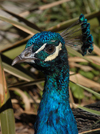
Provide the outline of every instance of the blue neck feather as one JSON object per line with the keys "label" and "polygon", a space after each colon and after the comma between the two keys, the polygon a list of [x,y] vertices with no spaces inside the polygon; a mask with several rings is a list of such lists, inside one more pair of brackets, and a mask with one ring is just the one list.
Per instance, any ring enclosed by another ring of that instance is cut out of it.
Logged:
{"label": "blue neck feather", "polygon": [[59,59],[60,65],[57,60],[57,62],[56,66],[54,66],[52,70],[50,68],[51,72],[48,71],[45,77],[46,77],[45,85],[44,89],[43,98],[42,98],[38,112],[37,120],[35,126],[35,134],[78,134],[77,126],[72,112],[70,108],[69,101],[69,93],[68,89],[69,79],[69,69],[67,56],[64,56],[68,54],[65,48],[62,53],[63,55],[63,56],[61,55]]}

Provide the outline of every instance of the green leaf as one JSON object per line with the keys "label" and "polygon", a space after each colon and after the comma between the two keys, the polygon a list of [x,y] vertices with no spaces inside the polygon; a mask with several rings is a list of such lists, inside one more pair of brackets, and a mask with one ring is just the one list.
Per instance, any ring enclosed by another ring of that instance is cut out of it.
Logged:
{"label": "green leaf", "polygon": [[92,72],[85,72],[82,70],[80,70],[79,73],[85,77],[90,79],[93,80],[94,76]]}
{"label": "green leaf", "polygon": [[[15,43],[10,45],[6,45],[0,48],[0,51],[3,53],[7,52],[5,51],[10,51],[11,49],[15,50],[13,49],[18,47],[20,49],[20,46],[21,48],[23,50],[25,47],[25,45],[24,46],[22,45],[24,44],[28,43],[26,42],[33,36],[31,35],[30,35],[25,38],[19,41],[15,42]],[[10,52],[11,58],[13,56]],[[22,48],[21,46],[23,46]],[[19,52],[19,51],[18,50],[18,52]],[[14,53],[15,55],[15,52]],[[17,54],[18,54],[18,53],[17,52]],[[6,54],[5,53],[5,55],[6,55]],[[21,52],[22,52],[22,51],[21,51]]]}
{"label": "green leaf", "polygon": [[1,54],[0,57],[0,88],[1,86],[0,91],[0,113],[1,127],[2,134],[15,134],[15,123],[13,110],[10,97],[8,88],[7,87],[5,76],[3,69],[1,58]]}
{"label": "green leaf", "polygon": [[[80,18],[77,18],[79,17],[72,19],[71,19],[63,22],[55,26],[48,29],[46,30],[48,31],[57,32],[62,30],[65,29],[71,25]],[[90,19],[97,17],[99,17],[100,15],[100,11],[98,11],[85,15],[85,18]],[[97,22],[96,21],[95,26],[99,26],[99,23]]]}
{"label": "green leaf", "polygon": [[19,65],[15,65],[15,67],[11,66],[12,60],[7,57],[3,55],[2,54],[3,66],[5,71],[17,77],[26,81],[30,81],[34,80],[29,72],[25,69]]}
{"label": "green leaf", "polygon": [[7,22],[18,28],[23,31],[29,34],[33,35],[38,32],[40,31],[30,28],[30,27],[20,23],[12,20],[4,17],[2,16],[0,16],[0,20]]}
{"label": "green leaf", "polygon": [[33,81],[27,82],[23,82],[15,84],[9,86],[9,88],[14,87],[19,87],[17,88],[22,87],[27,87],[38,84],[42,83],[43,85],[41,86],[45,85],[43,84],[45,80],[43,77],[42,79],[38,79]]}
{"label": "green leaf", "polygon": [[[75,83],[77,85],[89,92],[93,94],[98,98],[100,99],[100,94],[94,91],[93,90],[83,86],[77,83]],[[74,82],[69,81],[72,83],[74,83]]]}
{"label": "green leaf", "polygon": [[25,49],[25,45],[21,45],[21,46],[16,47],[7,51],[3,52],[3,56],[4,55],[12,59],[13,59],[17,56]]}
{"label": "green leaf", "polygon": [[100,115],[100,111],[93,110],[88,108],[77,105],[79,106],[77,107],[83,110],[91,113],[96,115]]}
{"label": "green leaf", "polygon": [[3,66],[5,71],[17,77],[26,81],[30,81],[34,79],[31,77],[19,70],[3,62]]}
{"label": "green leaf", "polygon": [[0,5],[0,9],[1,9],[6,12],[18,19],[20,19],[18,20],[23,22],[28,26],[39,31],[41,31],[41,30],[38,26],[24,18],[10,11],[9,11]]}
{"label": "green leaf", "polygon": [[74,97],[78,99],[83,99],[84,97],[84,90],[75,84],[74,85],[71,81],[70,84],[70,86],[72,90]]}

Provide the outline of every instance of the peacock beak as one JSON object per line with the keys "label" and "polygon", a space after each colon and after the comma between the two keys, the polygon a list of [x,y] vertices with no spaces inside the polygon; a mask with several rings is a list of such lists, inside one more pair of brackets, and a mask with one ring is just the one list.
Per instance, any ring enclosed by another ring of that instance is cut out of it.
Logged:
{"label": "peacock beak", "polygon": [[31,46],[27,48],[22,52],[22,53],[13,60],[12,65],[12,66],[16,64],[17,63],[27,62],[30,63],[35,63],[35,60],[39,60],[33,56],[36,54],[32,52],[32,46]]}
{"label": "peacock beak", "polygon": [[21,60],[19,56],[18,56],[13,60],[12,65],[12,66],[16,64],[17,63],[21,63],[22,60]]}

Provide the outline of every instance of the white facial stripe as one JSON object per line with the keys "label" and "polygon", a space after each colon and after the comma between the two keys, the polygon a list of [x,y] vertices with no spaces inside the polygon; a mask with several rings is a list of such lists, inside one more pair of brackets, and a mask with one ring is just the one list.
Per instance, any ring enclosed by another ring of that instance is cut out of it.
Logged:
{"label": "white facial stripe", "polygon": [[43,50],[45,47],[47,43],[43,44],[35,53],[37,53]]}
{"label": "white facial stripe", "polygon": [[57,40],[51,40],[51,42],[55,42]]}
{"label": "white facial stripe", "polygon": [[61,41],[57,47],[56,45],[56,50],[53,54],[48,56],[44,61],[50,61],[54,59],[58,56],[59,52],[62,48],[60,47],[62,46]]}

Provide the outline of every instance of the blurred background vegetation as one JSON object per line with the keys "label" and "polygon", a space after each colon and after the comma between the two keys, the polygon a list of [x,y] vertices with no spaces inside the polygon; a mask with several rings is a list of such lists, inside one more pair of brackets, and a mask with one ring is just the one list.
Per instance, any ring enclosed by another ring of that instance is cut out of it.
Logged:
{"label": "blurred background vegetation", "polygon": [[62,1],[54,0],[14,0],[10,0],[8,1],[4,0],[0,0],[0,50],[2,59],[2,63],[5,71],[7,84],[9,88],[11,97],[12,104],[16,114],[15,115],[18,119],[19,113],[37,114],[37,109],[41,100],[44,82],[44,75],[40,72],[31,66],[26,64],[16,65],[14,71],[14,67],[11,67],[11,63],[14,58],[22,52],[28,39],[37,32],[42,31],[48,30],[58,32],[60,32],[72,24],[80,15],[82,13],[85,15],[91,25],[91,33],[94,39],[94,51],[91,55],[87,55],[85,59],[77,53],[72,52],[74,51],[68,49],[69,54],[69,58],[70,72],[71,76],[70,78],[72,82],[70,84],[70,95],[71,107],[75,107],[74,103],[75,104],[79,104],[82,106],[96,102],[100,99],[100,95],[95,93],[100,93],[100,35],[100,0],[60,0]]}

